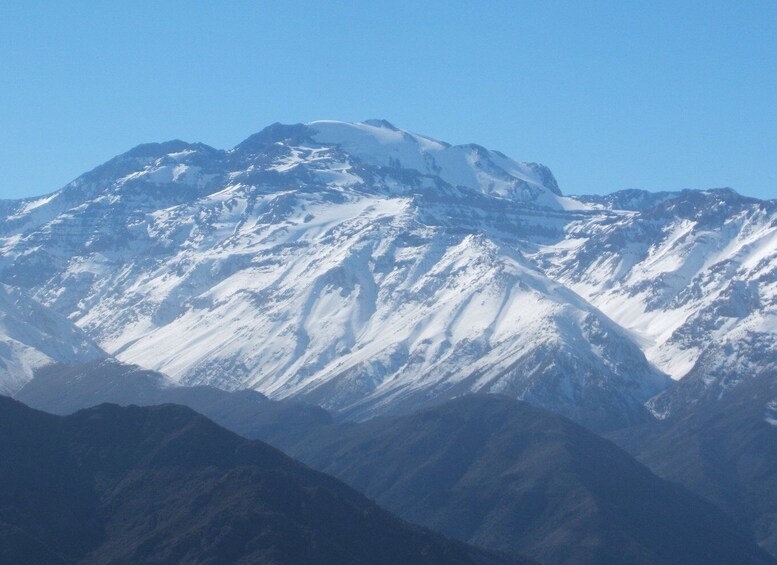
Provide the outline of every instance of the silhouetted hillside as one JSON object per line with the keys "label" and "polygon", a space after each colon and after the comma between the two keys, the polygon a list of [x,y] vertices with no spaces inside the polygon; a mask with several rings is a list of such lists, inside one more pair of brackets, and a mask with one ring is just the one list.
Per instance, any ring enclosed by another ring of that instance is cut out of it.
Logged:
{"label": "silhouetted hillside", "polygon": [[762,546],[777,557],[777,380],[771,376],[745,380],[722,397],[704,402],[667,420],[615,433],[611,437],[661,476],[684,485],[693,491],[711,500],[730,514],[741,524],[751,529]]}
{"label": "silhouetted hillside", "polygon": [[324,427],[304,441],[286,445],[279,436],[274,441],[311,466],[338,477],[405,519],[468,542],[493,549],[521,552],[542,562],[558,564],[689,563],[769,563],[773,561],[729,518],[711,504],[689,493],[682,487],[660,479],[612,443],[562,417],[509,398],[494,396],[467,396],[406,417],[374,419],[365,423]]}
{"label": "silhouetted hillside", "polygon": [[334,475],[374,499],[403,518],[484,547],[519,552],[549,563],[739,563],[740,555],[750,556],[753,563],[770,562],[742,530],[743,526],[679,486],[661,480],[613,444],[557,415],[501,396],[467,396],[409,416],[380,418],[363,423],[334,423],[325,410],[307,404],[271,401],[254,392],[226,392],[206,387],[165,387],[163,375],[109,362],[71,368],[60,366],[41,371],[19,394],[19,398],[50,411],[64,413],[98,402],[149,403],[172,401],[188,404],[235,431],[276,445],[315,468]]}
{"label": "silhouetted hillside", "polygon": [[306,468],[268,445],[243,439],[180,405],[145,408],[104,405],[62,418],[35,411],[11,399],[0,396],[0,554],[3,563],[301,563],[498,563],[511,561],[446,539],[402,522],[336,480]]}

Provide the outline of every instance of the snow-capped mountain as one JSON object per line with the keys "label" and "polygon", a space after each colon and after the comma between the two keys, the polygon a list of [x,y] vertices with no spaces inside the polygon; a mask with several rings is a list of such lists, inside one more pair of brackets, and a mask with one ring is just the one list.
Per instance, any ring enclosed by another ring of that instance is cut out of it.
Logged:
{"label": "snow-capped mountain", "polygon": [[[777,377],[777,201],[763,201],[742,197],[730,189],[654,194],[627,191],[601,199],[608,205],[620,205],[631,210],[613,223],[592,222],[571,227],[562,245],[544,247],[537,254],[549,275],[579,293],[639,339],[647,356],[660,369],[683,382],[649,403],[658,416],[664,416],[681,406],[715,396],[741,379],[761,375]],[[693,393],[682,392],[690,387]]]}
{"label": "snow-capped mountain", "polygon": [[[273,397],[301,397],[356,418],[382,412],[398,411],[472,390],[509,393],[603,428],[646,418],[645,402],[689,371],[711,341],[736,327],[774,336],[775,205],[721,192],[569,198],[562,195],[549,169],[473,145],[454,146],[396,128],[384,120],[351,124],[328,121],[269,127],[228,151],[178,141],[140,146],[104,164],[50,196],[0,204],[0,281],[24,288],[42,304],[67,317],[116,358],[163,372],[182,384],[206,383],[228,389],[251,387]],[[721,209],[710,204],[718,198],[728,203]]]}
{"label": "snow-capped mountain", "polygon": [[0,394],[10,394],[31,378],[34,370],[56,361],[68,363],[82,363],[106,356],[85,334],[65,318],[27,297],[21,289],[13,288],[0,284]]}

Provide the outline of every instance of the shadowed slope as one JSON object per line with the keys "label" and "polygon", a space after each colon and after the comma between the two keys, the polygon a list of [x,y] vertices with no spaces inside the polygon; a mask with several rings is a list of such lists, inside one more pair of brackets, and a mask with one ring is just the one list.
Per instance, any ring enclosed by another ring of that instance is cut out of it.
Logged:
{"label": "shadowed slope", "polygon": [[[545,563],[769,563],[773,562],[721,511],[677,485],[663,481],[610,442],[561,417],[504,397],[470,395],[406,417],[380,418],[361,424],[323,427],[304,441],[284,448],[315,468],[337,476],[404,518],[474,544],[496,549],[519,551]],[[283,447],[283,438],[275,439]]]}
{"label": "shadowed slope", "polygon": [[3,541],[1,560],[19,563],[115,562],[136,563],[493,563],[509,561],[445,539],[403,523],[336,480],[306,468],[268,445],[238,437],[187,408],[176,406],[145,408],[104,405],[63,418],[41,413],[2,396],[0,406],[0,537]]}
{"label": "shadowed slope", "polygon": [[467,396],[422,412],[402,417],[385,417],[358,424],[335,424],[324,410],[300,403],[271,401],[248,391],[230,393],[204,387],[164,388],[161,374],[113,363],[101,363],[77,368],[53,367],[43,371],[20,392],[18,398],[44,409],[65,414],[95,402],[143,403],[169,401],[187,403],[227,427],[278,446],[316,468],[334,474],[403,517],[458,538],[492,548],[522,552],[549,563],[600,563],[605,562],[666,563],[691,562],[736,563],[739,555],[750,555],[754,563],[769,561],[727,516],[679,487],[659,479],[613,444],[559,416],[500,396]]}
{"label": "shadowed slope", "polygon": [[745,380],[720,398],[709,398],[690,409],[664,421],[619,432],[612,435],[612,439],[628,450],[660,476],[680,483],[711,500],[755,533],[756,539],[773,555],[777,555],[777,381],[771,376]]}

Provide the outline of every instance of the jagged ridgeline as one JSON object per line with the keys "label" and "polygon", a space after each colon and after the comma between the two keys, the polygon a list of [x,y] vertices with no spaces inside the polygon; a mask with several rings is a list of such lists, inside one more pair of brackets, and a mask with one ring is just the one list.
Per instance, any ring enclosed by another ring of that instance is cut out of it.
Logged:
{"label": "jagged ridgeline", "polygon": [[[651,194],[632,190],[604,197],[564,197],[548,168],[518,161],[476,145],[452,145],[396,128],[384,120],[359,123],[325,122],[271,126],[228,151],[179,141],[139,146],[82,176],[52,195],[0,204],[0,280],[19,300],[4,308],[1,328],[2,390],[13,392],[50,360],[81,361],[105,354],[158,371],[181,384],[208,384],[227,389],[252,388],[271,397],[305,399],[352,418],[401,412],[470,391],[503,393],[567,415],[595,429],[611,429],[680,411],[691,394],[667,389],[675,377],[714,396],[747,378],[775,371],[777,203],[745,198],[728,189]],[[33,301],[70,329],[56,332],[68,351],[42,349],[13,309],[21,301]]]}

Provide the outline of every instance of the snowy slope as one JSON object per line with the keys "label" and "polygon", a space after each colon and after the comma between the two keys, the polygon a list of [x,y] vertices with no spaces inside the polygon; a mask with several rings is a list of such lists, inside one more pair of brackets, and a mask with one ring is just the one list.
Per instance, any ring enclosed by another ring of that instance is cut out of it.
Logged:
{"label": "snowy slope", "polygon": [[[303,397],[356,418],[404,409],[471,390],[506,392],[603,428],[639,420],[647,414],[642,404],[668,386],[666,372],[678,377],[700,357],[703,342],[721,328],[704,327],[699,335],[670,339],[694,316],[715,316],[707,296],[679,301],[674,295],[692,289],[694,278],[728,257],[746,269],[738,276],[762,301],[750,307],[757,331],[771,332],[769,309],[762,300],[762,275],[774,265],[773,204],[742,200],[693,228],[695,210],[708,210],[706,202],[671,206],[673,195],[575,199],[562,196],[550,171],[541,165],[522,163],[475,145],[453,146],[376,121],[353,124],[329,121],[269,127],[228,151],[178,141],[141,146],[104,164],[50,196],[4,204],[0,232],[0,281],[27,289],[36,300],[70,319],[120,360],[159,370],[183,384],[206,383],[229,389],[251,387],[274,397]],[[737,305],[742,288],[730,287]],[[736,321],[752,315],[737,310]]]}
{"label": "snowy slope", "polygon": [[[714,397],[743,378],[761,375],[777,377],[777,201],[761,201],[743,197],[728,189],[662,194],[639,211],[625,212],[619,220],[609,223],[578,224],[570,227],[569,236],[562,244],[545,247],[537,254],[549,275],[576,291],[640,339],[647,357],[664,371],[685,384],[665,393],[663,400],[651,403],[662,416],[671,411],[669,399],[697,380],[693,394],[684,394],[684,405],[699,400],[706,389]],[[610,201],[623,201],[615,195]]]}
{"label": "snowy slope", "polygon": [[520,201],[538,206],[555,208],[578,207],[578,203],[562,196],[550,171],[541,165],[513,161],[502,154],[474,144],[455,146],[426,137],[401,130],[384,120],[371,120],[365,123],[353,124],[331,121],[318,121],[307,124],[314,133],[311,139],[326,145],[336,145],[353,157],[366,164],[382,168],[402,168],[417,171],[424,175],[439,179],[454,187],[467,187],[488,195]]}
{"label": "snowy slope", "polygon": [[[103,335],[103,344],[125,362],[142,362],[188,384],[206,382],[226,387],[250,386],[272,396],[303,395],[328,407],[350,411],[389,407],[402,400],[404,409],[428,396],[478,389],[507,392],[573,411],[588,397],[604,390],[618,398],[617,407],[637,411],[635,404],[662,388],[665,380],[647,364],[638,348],[615,326],[584,302],[481,235],[452,233],[448,229],[419,225],[416,206],[408,199],[353,196],[345,201],[323,193],[269,195],[248,204],[239,191],[224,202],[225,193],[159,214],[150,230],[157,239],[170,240],[185,218],[222,215],[210,234],[198,234],[151,271],[144,267],[126,288],[119,279],[114,296],[91,308],[79,321],[88,332]],[[128,325],[124,313],[138,303],[151,312]],[[222,224],[239,229],[220,230]]]}
{"label": "snowy slope", "polygon": [[22,291],[0,284],[0,394],[8,394],[18,389],[31,378],[34,370],[38,368],[56,361],[71,363],[79,363],[97,359],[104,356],[103,352],[81,331],[64,318],[48,310],[26,296]]}

